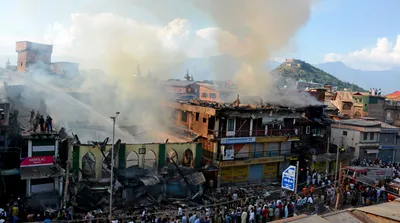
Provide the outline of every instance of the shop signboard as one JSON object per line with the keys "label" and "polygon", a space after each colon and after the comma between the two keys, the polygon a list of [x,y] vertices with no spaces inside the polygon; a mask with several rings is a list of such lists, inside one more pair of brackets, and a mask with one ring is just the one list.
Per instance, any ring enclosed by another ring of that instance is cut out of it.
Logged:
{"label": "shop signboard", "polygon": [[268,157],[245,160],[229,161],[223,161],[219,162],[219,166],[221,167],[232,166],[238,166],[249,165],[258,164],[269,163],[278,162],[282,162],[284,161],[284,157],[282,156],[278,156],[274,157]]}
{"label": "shop signboard", "polygon": [[52,156],[37,156],[33,157],[28,157],[23,160],[20,164],[21,167],[38,166],[53,165],[54,161],[54,157]]}
{"label": "shop signboard", "polygon": [[254,143],[256,141],[255,137],[235,137],[231,138],[222,138],[221,140],[221,144],[241,144]]}

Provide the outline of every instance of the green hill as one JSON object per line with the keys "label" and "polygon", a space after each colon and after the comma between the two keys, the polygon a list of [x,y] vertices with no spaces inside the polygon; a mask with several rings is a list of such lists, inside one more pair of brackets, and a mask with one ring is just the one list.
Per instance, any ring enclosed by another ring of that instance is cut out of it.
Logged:
{"label": "green hill", "polygon": [[309,64],[303,61],[294,59],[293,60],[289,59],[273,70],[272,73],[274,75],[277,85],[280,86],[289,85],[295,81],[299,81],[300,80],[308,82],[318,83],[323,85],[325,84],[329,84],[333,87],[337,87],[339,91],[345,88],[352,91],[365,91],[364,89],[354,84],[347,82],[342,81],[328,73]]}

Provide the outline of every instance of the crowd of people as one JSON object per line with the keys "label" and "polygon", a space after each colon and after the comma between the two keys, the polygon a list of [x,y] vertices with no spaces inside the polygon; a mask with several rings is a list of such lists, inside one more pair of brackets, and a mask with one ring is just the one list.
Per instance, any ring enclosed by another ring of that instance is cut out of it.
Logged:
{"label": "crowd of people", "polygon": [[382,92],[380,87],[379,89],[377,88],[370,88],[369,93],[369,95],[380,96],[381,96]]}
{"label": "crowd of people", "polygon": [[[347,176],[343,176],[342,180],[339,183],[339,187],[335,188],[335,183],[334,174],[329,174],[322,171],[310,171],[307,175],[306,181],[299,186],[299,190],[297,194],[291,191],[283,190],[273,200],[271,196],[261,197],[249,197],[245,190],[239,189],[233,190],[229,189],[225,195],[229,198],[228,202],[210,205],[197,210],[192,210],[179,208],[176,212],[172,211],[162,210],[159,213],[151,212],[145,208],[141,214],[126,213],[124,217],[116,217],[124,222],[159,223],[263,223],[275,220],[288,218],[303,213],[321,213],[332,210],[337,204],[339,208],[363,205],[369,205],[381,202],[386,202],[387,190],[389,186],[388,182],[377,182],[371,185],[360,182]],[[49,222],[53,220],[80,220],[88,223],[103,222],[107,222],[107,217],[104,213],[89,212],[84,215],[76,215],[72,207],[68,207],[56,213],[40,213],[27,210],[23,205],[23,203],[20,198],[11,200],[7,208],[0,210],[0,222],[40,221]],[[399,172],[399,163],[393,163],[383,164],[377,160],[374,162],[365,162],[366,165],[379,165],[382,167],[393,168],[394,176],[398,176]],[[336,196],[340,196],[339,202],[336,204]]]}
{"label": "crowd of people", "polygon": [[45,119],[43,114],[42,116],[39,112],[40,111],[35,112],[34,109],[32,109],[30,118],[31,128],[35,134],[38,130],[42,133],[44,132],[51,133],[53,130],[53,126],[52,122],[53,120],[51,116],[49,114]]}

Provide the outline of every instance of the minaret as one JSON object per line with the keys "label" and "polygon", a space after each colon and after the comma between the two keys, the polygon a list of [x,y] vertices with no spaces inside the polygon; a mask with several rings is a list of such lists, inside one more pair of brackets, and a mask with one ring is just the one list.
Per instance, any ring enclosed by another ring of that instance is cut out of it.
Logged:
{"label": "minaret", "polygon": [[190,81],[190,77],[188,69],[187,72],[185,76],[184,77],[185,80]]}
{"label": "minaret", "polygon": [[5,64],[6,68],[6,69],[10,69],[11,67],[11,65],[9,64],[11,64],[9,60],[9,58],[8,58]]}
{"label": "minaret", "polygon": [[190,81],[194,81],[193,75],[190,75]]}

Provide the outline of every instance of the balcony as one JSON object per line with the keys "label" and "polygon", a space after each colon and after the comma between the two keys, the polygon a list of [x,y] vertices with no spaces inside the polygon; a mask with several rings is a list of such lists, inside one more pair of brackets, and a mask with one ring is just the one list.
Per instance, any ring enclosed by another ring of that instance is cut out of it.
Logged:
{"label": "balcony", "polygon": [[269,131],[261,130],[251,130],[253,131],[248,130],[228,131],[220,131],[208,130],[208,135],[216,136],[219,137],[223,138],[238,137],[272,137],[293,136],[299,136],[299,133],[296,134],[296,130],[294,129],[283,129],[279,130],[267,130]]}

